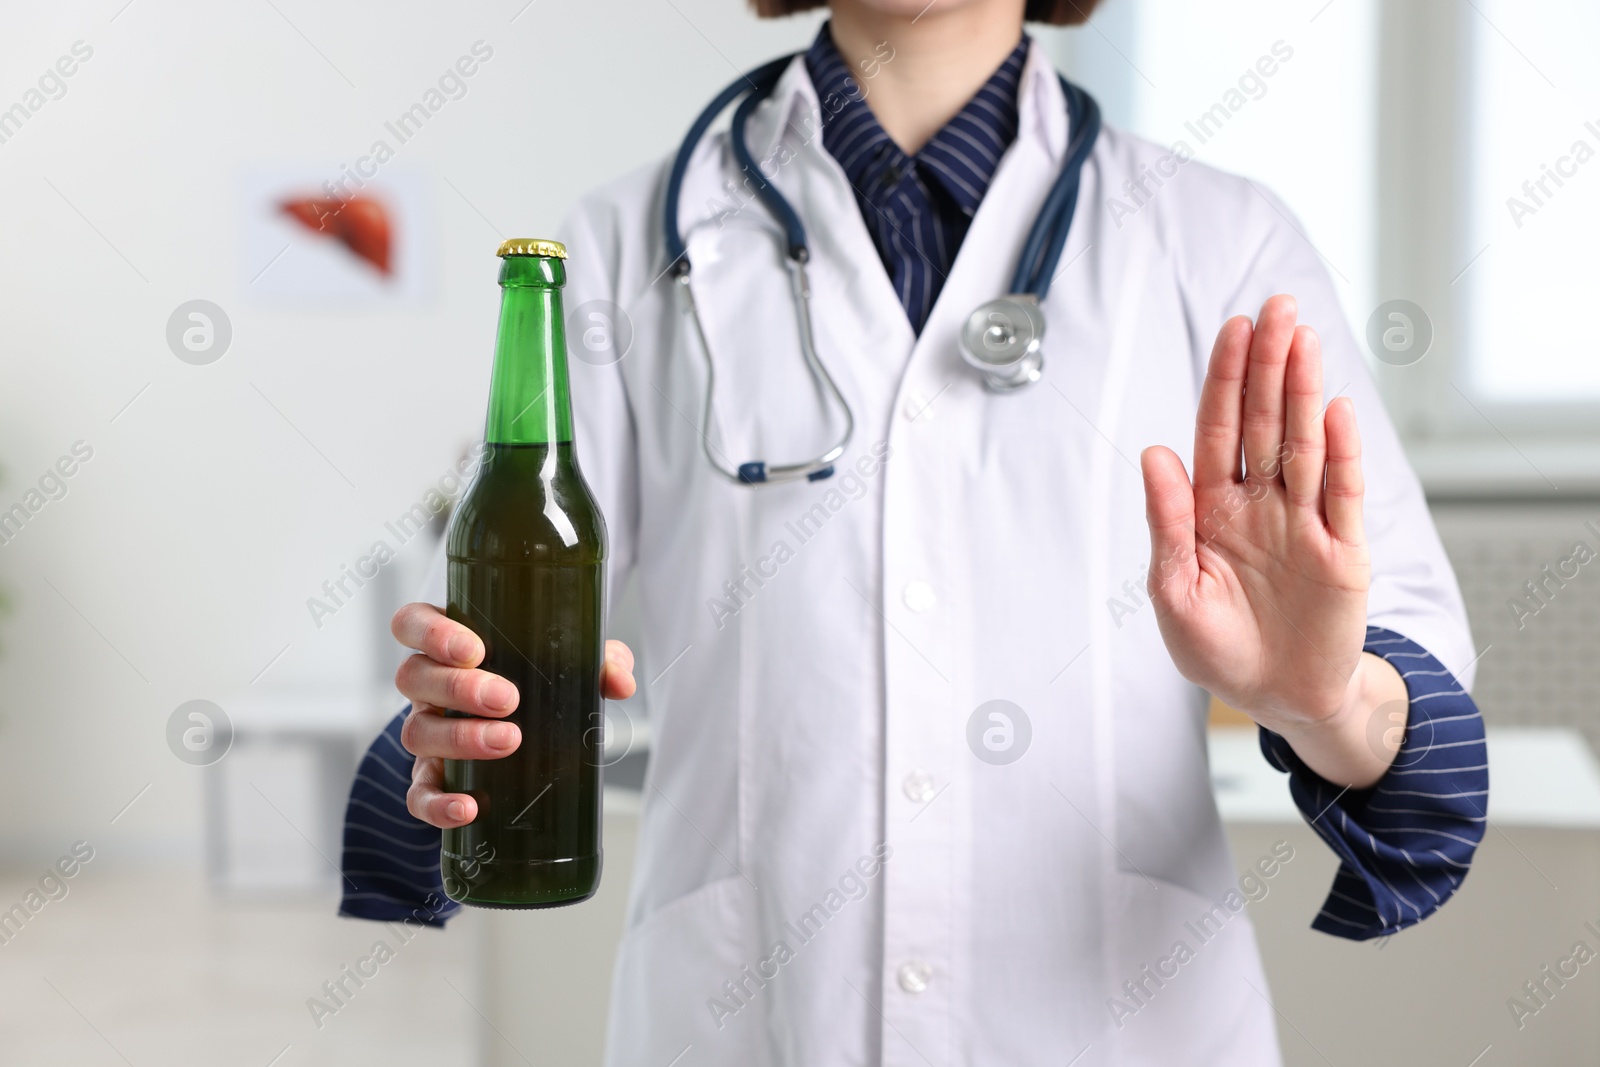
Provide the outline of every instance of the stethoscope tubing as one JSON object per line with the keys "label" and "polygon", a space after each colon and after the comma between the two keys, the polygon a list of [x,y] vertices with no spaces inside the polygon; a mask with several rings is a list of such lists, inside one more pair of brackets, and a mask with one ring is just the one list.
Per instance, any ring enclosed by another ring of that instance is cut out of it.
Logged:
{"label": "stethoscope tubing", "polygon": [[[677,212],[681,197],[682,185],[694,150],[710,126],[728,105],[741,94],[750,91],[764,99],[795,56],[790,55],[777,58],[745,74],[723,89],[699,115],[686,135],[673,164],[664,196],[663,221],[666,254],[672,269],[687,263],[686,247],[678,223]],[[800,229],[800,244],[804,244],[803,228]],[[787,214],[794,216],[791,208]]]}
{"label": "stethoscope tubing", "polygon": [[[833,473],[833,464],[844,454],[854,430],[853,410],[817,353],[810,313],[810,292],[806,266],[810,255],[805,229],[797,213],[751,156],[744,129],[754,109],[769,96],[796,55],[776,58],[747,73],[720,91],[693,122],[673,162],[663,194],[662,223],[668,270],[680,291],[684,313],[690,316],[707,365],[706,393],[700,430],[704,453],[714,469],[738,484],[751,485],[826,478]],[[811,460],[781,465],[752,460],[734,467],[723,461],[711,444],[715,368],[708,341],[690,285],[691,266],[678,218],[683,183],[695,149],[717,117],[742,94],[747,94],[735,110],[729,132],[729,144],[736,164],[752,183],[757,196],[784,231],[785,248],[803,355],[815,381],[820,383],[844,417],[844,431],[835,444]],[[1043,304],[1072,225],[1081,182],[1082,169],[1097,140],[1101,124],[1100,108],[1087,92],[1060,77],[1069,113],[1070,138],[1061,170],[1029,232],[1012,279],[1011,294]],[[1002,385],[987,375],[991,387],[1010,389],[1022,382]],[[1038,355],[1033,356],[1033,371],[1027,382],[1038,379]]]}
{"label": "stethoscope tubing", "polygon": [[1033,294],[1042,303],[1050,287],[1069,232],[1081,183],[1082,169],[1099,136],[1101,117],[1098,105],[1088,93],[1058,75],[1068,105],[1070,138],[1061,170],[1032,227],[1019,259],[1010,290],[1014,294]]}

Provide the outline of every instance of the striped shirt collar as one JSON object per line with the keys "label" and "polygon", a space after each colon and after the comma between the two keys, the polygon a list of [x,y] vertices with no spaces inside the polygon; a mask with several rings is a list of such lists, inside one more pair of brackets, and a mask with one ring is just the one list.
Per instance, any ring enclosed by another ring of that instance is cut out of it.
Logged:
{"label": "striped shirt collar", "polygon": [[1018,89],[1031,41],[1026,34],[972,100],[913,156],[906,155],[884,131],[865,101],[870,92],[870,78],[858,83],[832,41],[829,24],[825,23],[804,59],[820,103],[824,147],[833,155],[860,196],[877,203],[892,199],[904,184],[919,175],[933,180],[969,218],[976,212],[1004,153],[1016,137],[1019,123]]}

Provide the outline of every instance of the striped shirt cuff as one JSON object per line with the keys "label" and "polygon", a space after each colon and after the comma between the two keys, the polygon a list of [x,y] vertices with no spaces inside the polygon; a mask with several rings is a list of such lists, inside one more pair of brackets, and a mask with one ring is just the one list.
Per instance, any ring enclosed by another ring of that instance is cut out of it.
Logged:
{"label": "striped shirt cuff", "polygon": [[400,731],[410,710],[409,705],[392,720],[367,751],[358,768],[350,794],[343,831],[341,916],[380,921],[409,921],[430,926],[441,926],[461,908],[444,894],[439,858],[442,831],[411,816],[405,803],[413,758],[400,744]]}
{"label": "striped shirt cuff", "polygon": [[[1282,737],[1263,728],[1260,733],[1261,750],[1272,767],[1289,773],[1291,795],[1309,824],[1339,856],[1341,865],[1329,895],[1311,927],[1325,933],[1358,941],[1388,935],[1418,923],[1439,908],[1462,883],[1486,827],[1488,768],[1483,722],[1476,705],[1452,674],[1415,642],[1381,627],[1368,627],[1364,648],[1395,666],[1405,682],[1409,698],[1404,739],[1391,769],[1370,790],[1354,791],[1334,786],[1307,767]],[[1392,723],[1375,722],[1374,744],[1381,743],[1382,730],[1400,726],[1398,713]]]}

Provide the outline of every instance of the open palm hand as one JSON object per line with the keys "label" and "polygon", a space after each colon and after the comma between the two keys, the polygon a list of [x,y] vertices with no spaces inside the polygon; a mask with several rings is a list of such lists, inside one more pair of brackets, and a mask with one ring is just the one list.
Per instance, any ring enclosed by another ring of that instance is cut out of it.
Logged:
{"label": "open palm hand", "polygon": [[1243,315],[1224,323],[1215,343],[1196,418],[1193,482],[1176,453],[1158,445],[1141,457],[1152,542],[1150,593],[1164,641],[1182,675],[1274,730],[1318,724],[1340,713],[1362,655],[1371,567],[1363,526],[1359,437],[1350,400],[1336,400],[1324,412],[1320,344],[1310,326],[1296,326],[1297,305],[1289,296],[1269,298],[1254,325]]}

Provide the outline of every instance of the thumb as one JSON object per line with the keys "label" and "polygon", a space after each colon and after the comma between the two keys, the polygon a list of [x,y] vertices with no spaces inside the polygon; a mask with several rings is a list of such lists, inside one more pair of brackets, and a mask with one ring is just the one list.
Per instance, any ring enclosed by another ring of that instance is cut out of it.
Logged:
{"label": "thumb", "polygon": [[1194,585],[1198,572],[1195,549],[1194,499],[1193,490],[1182,461],[1172,450],[1163,446],[1151,446],[1140,455],[1146,502],[1146,515],[1151,538],[1150,591],[1153,597],[1166,592],[1168,600],[1173,593]]}

